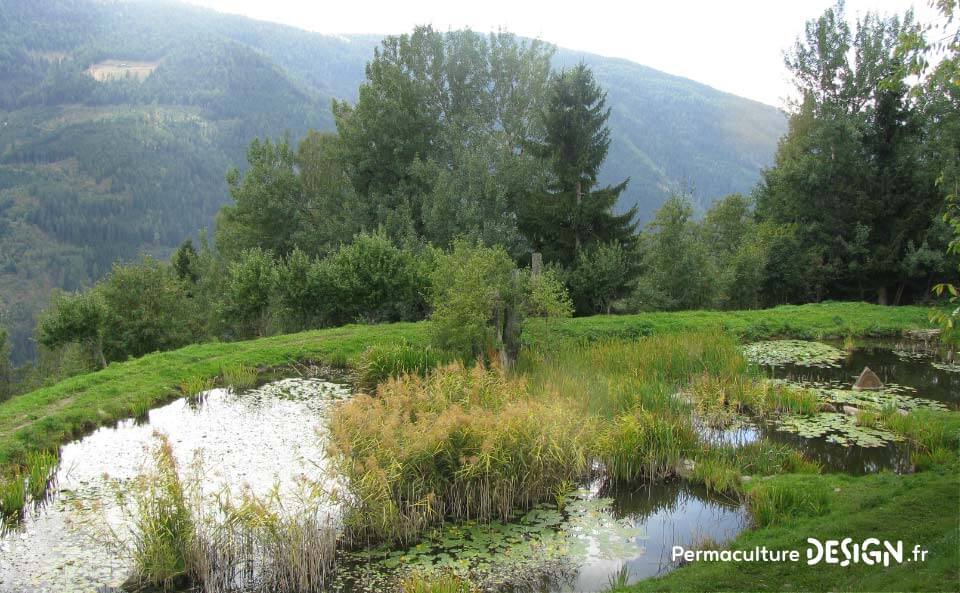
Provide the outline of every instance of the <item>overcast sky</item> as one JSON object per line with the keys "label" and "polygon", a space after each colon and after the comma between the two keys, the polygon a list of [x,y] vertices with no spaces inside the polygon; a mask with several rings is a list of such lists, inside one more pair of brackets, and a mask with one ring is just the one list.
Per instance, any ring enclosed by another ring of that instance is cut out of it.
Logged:
{"label": "overcast sky", "polygon": [[[781,54],[803,30],[805,21],[820,15],[834,0],[617,0],[565,1],[487,0],[464,2],[453,0],[410,0],[387,2],[373,0],[335,1],[297,0],[187,0],[217,10],[290,25],[326,34],[372,33],[403,33],[418,24],[432,24],[440,30],[466,27],[485,32],[502,27],[520,35],[538,37],[562,47],[626,59],[782,108],[783,100],[792,89]],[[913,6],[921,22],[936,22],[939,17],[926,0],[847,0],[846,7],[851,21],[865,12],[900,13]]]}

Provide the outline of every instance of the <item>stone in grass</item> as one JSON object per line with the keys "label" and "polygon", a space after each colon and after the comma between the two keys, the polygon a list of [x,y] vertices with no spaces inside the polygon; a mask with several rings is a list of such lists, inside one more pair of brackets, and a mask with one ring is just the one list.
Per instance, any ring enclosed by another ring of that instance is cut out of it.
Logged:
{"label": "stone in grass", "polygon": [[852,388],[857,391],[866,390],[879,390],[883,388],[883,384],[879,378],[869,367],[865,367]]}

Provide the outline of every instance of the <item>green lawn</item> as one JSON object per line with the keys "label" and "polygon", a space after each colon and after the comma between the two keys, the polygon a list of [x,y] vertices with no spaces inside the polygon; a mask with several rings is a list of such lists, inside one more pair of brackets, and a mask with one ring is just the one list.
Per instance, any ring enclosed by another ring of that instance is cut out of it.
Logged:
{"label": "green lawn", "polygon": [[[801,562],[758,563],[714,562],[693,563],[657,579],[646,580],[618,592],[672,591],[960,591],[960,525],[960,478],[955,464],[911,475],[883,473],[859,477],[835,474],[819,475],[780,475],[763,479],[795,489],[826,488],[828,492],[827,513],[816,516],[803,516],[774,526],[744,531],[728,548],[748,550],[762,546],[772,550],[797,550],[801,552]],[[870,537],[893,542],[903,540],[904,562],[887,567],[858,563],[843,567],[822,562],[814,566],[806,565],[807,537],[841,540],[848,537],[859,543]],[[916,543],[929,551],[925,562],[909,561]]]}

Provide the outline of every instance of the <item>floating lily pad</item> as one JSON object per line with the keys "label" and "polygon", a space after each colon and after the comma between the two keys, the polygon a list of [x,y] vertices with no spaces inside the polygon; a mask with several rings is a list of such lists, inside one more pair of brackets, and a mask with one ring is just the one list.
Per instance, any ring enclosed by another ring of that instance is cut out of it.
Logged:
{"label": "floating lily pad", "polygon": [[766,366],[780,366],[791,364],[809,367],[817,367],[826,368],[839,366],[839,362],[845,357],[844,352],[832,346],[818,342],[795,340],[758,341],[747,345],[743,348],[744,355],[752,362]]}
{"label": "floating lily pad", "polygon": [[960,364],[957,364],[933,362],[932,366],[937,369],[946,372],[956,373],[960,373]]}
{"label": "floating lily pad", "polygon": [[940,402],[917,396],[914,388],[894,383],[887,383],[880,390],[862,391],[854,390],[838,382],[776,380],[777,382],[814,390],[823,401],[837,406],[847,405],[875,411],[894,408],[910,411],[918,409],[949,410],[948,406]]}
{"label": "floating lily pad", "polygon": [[774,423],[778,430],[793,433],[806,438],[814,438],[825,437],[827,441],[847,447],[854,445],[862,447],[882,447],[892,442],[902,440],[900,436],[883,428],[862,426],[857,423],[856,417],[839,413],[827,412],[809,416],[793,415],[783,416]]}

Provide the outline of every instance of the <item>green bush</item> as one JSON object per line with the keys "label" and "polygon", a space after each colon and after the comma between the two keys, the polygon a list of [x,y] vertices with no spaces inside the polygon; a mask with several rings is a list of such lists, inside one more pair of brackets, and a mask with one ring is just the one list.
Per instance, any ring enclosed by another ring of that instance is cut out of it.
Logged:
{"label": "green bush", "polygon": [[276,283],[277,275],[277,267],[272,254],[259,248],[253,248],[242,251],[238,259],[227,266],[224,293],[219,306],[220,323],[227,334],[239,337],[261,336],[266,334],[269,328],[271,312],[270,308],[272,292]]}

